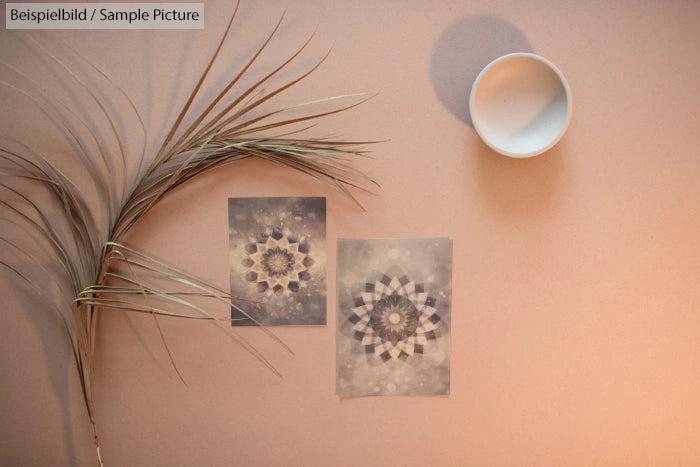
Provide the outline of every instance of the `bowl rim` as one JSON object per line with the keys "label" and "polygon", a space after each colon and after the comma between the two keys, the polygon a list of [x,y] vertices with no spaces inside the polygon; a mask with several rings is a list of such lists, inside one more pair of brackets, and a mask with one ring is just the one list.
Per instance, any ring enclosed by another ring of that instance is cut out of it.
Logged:
{"label": "bowl rim", "polygon": [[[518,158],[523,158],[532,157],[543,153],[547,151],[560,141],[567,129],[571,120],[572,108],[572,100],[570,87],[563,73],[549,60],[537,54],[528,52],[516,52],[503,55],[493,60],[483,68],[477,76],[472,86],[469,101],[469,110],[471,119],[473,126],[477,133],[487,146],[498,153],[511,157]],[[541,62],[556,74],[565,91],[567,106],[567,111],[566,120],[557,136],[548,144],[541,148],[526,152],[517,152],[505,150],[492,142],[488,137],[484,135],[474,111],[474,101],[480,82],[487,72],[496,65],[504,61],[523,57],[535,60]]]}

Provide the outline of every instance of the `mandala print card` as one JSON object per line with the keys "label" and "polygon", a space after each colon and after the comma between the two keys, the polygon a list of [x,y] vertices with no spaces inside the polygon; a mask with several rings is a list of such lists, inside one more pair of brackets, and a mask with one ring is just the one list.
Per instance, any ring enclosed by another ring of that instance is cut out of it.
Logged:
{"label": "mandala print card", "polygon": [[444,238],[428,239],[339,239],[337,254],[338,325],[337,330],[337,395],[344,396],[387,395],[449,395],[450,381],[450,333],[452,240]]}
{"label": "mandala print card", "polygon": [[229,235],[231,294],[240,300],[234,300],[231,313],[232,325],[237,326],[255,325],[255,321],[265,325],[317,325],[326,324],[326,198],[316,197],[271,197],[267,198],[229,198]]}

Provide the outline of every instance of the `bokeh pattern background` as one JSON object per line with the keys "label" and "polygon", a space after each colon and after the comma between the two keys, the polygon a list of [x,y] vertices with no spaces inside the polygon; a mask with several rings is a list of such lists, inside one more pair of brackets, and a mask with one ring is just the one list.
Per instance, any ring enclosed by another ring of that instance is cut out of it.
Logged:
{"label": "bokeh pattern background", "polygon": [[[450,381],[450,334],[452,251],[452,240],[444,238],[427,239],[339,239],[337,253],[338,268],[337,273],[338,306],[337,317],[337,394],[343,396],[384,395],[449,395]],[[370,284],[381,282],[382,278],[397,278],[401,277],[421,286],[429,296],[435,299],[433,305],[439,318],[434,339],[430,338],[420,351],[401,358],[382,358],[373,352],[369,352],[358,338],[353,324],[358,299]]]}
{"label": "bokeh pattern background", "polygon": [[[326,274],[326,200],[322,197],[260,197],[256,198],[229,198],[229,246],[231,289],[232,295],[241,299],[234,302],[232,309],[232,325],[251,325],[255,324],[245,313],[264,325],[321,325],[326,323]],[[283,289],[276,293],[272,290],[281,283],[274,276],[267,282],[257,282],[251,279],[251,261],[250,248],[268,237],[278,237],[282,244],[292,243],[294,248],[281,248],[282,252],[289,252],[292,263],[288,271],[292,282],[297,285],[291,288],[285,278]],[[292,258],[292,253],[300,257],[298,261]],[[304,251],[304,255],[297,255],[300,248]]]}

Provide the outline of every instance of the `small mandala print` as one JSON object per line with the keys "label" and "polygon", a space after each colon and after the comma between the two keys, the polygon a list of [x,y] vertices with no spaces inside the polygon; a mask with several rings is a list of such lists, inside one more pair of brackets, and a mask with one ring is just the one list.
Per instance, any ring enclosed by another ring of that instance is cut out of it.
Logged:
{"label": "small mandala print", "polygon": [[449,339],[451,300],[451,240],[442,238],[432,239],[339,239],[338,244],[338,301],[337,352],[337,393],[342,396],[379,395],[418,395],[449,394]]}
{"label": "small mandala print", "polygon": [[232,305],[232,326],[244,326],[259,323],[267,325],[313,325],[326,323],[326,227],[325,198],[230,198],[229,203],[229,230],[231,290],[233,296],[238,298]]}

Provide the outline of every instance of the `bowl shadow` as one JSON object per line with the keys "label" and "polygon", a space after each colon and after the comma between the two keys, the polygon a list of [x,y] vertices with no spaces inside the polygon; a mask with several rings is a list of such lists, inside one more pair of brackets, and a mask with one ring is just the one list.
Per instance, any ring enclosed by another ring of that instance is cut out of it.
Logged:
{"label": "bowl shadow", "polygon": [[451,25],[439,38],[433,50],[430,69],[430,74],[433,87],[438,99],[449,112],[471,127],[473,126],[468,104],[471,88],[481,70],[493,60],[505,54],[517,52],[533,52],[532,48],[525,36],[512,24],[494,15],[474,15],[465,18]]}

